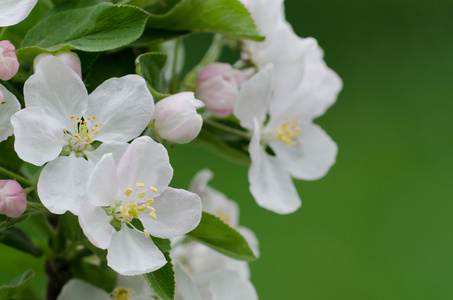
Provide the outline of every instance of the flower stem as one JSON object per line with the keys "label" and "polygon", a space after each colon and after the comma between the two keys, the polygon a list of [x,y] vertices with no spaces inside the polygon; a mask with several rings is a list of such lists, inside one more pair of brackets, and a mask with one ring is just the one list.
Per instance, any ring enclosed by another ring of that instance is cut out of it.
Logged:
{"label": "flower stem", "polygon": [[2,167],[0,167],[0,173],[2,173],[6,175],[19,182],[29,186],[33,186],[36,184],[23,177]]}
{"label": "flower stem", "polygon": [[3,27],[0,33],[0,41],[3,40],[5,34],[8,28],[9,27]]}
{"label": "flower stem", "polygon": [[230,127],[214,121],[210,119],[204,119],[203,122],[211,126],[223,131],[245,138],[249,140],[251,139],[251,135],[250,133],[235,129]]}

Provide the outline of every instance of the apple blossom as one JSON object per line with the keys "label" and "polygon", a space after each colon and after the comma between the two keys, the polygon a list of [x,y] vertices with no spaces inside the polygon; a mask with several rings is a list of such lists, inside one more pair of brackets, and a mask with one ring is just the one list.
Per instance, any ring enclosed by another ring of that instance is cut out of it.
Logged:
{"label": "apple blossom", "polygon": [[8,40],[0,41],[0,80],[8,80],[15,76],[19,68],[19,63],[15,51],[15,47]]}
{"label": "apple blossom", "polygon": [[[53,55],[56,57],[76,72],[79,77],[82,78],[82,75],[81,62],[77,54],[73,52],[69,51],[60,51]],[[38,55],[37,55],[34,60],[33,65],[34,70],[36,71],[36,68],[37,64],[45,58],[52,55],[53,54],[46,53],[42,53]]]}
{"label": "apple blossom", "polygon": [[[282,214],[290,213],[298,209],[302,204],[290,176],[300,179],[313,180],[324,176],[335,161],[337,146],[332,140],[318,125],[312,124],[313,119],[323,113],[335,98],[341,87],[341,81],[331,81],[328,73],[319,72],[314,68],[311,74],[307,74],[307,79],[311,84],[303,81],[293,94],[289,92],[285,98],[273,93],[273,68],[270,64],[244,84],[238,97],[234,111],[235,115],[240,121],[241,126],[254,132],[250,142],[249,151],[252,162],[248,174],[250,185],[250,191],[259,205],[272,211]],[[273,151],[272,155],[266,150],[267,146]]]}
{"label": "apple blossom", "polygon": [[234,105],[238,94],[239,88],[245,80],[245,77],[241,71],[232,68],[230,64],[222,63],[212,63],[202,69],[197,78],[198,87],[196,92],[198,98],[204,102],[207,110],[217,117],[226,117],[231,114],[232,114]]}
{"label": "apple blossom", "polygon": [[24,190],[17,181],[13,180],[0,180],[0,214],[4,214],[10,217],[17,217],[23,214],[27,206],[26,196]]}
{"label": "apple blossom", "polygon": [[13,127],[10,121],[12,115],[13,115],[20,110],[20,104],[16,97],[10,92],[2,85],[0,83],[0,142],[7,139],[11,135],[13,134]]}
{"label": "apple blossom", "polygon": [[6,27],[14,25],[20,22],[26,18],[29,14],[38,1],[39,0],[5,0],[1,2],[0,15],[0,27]]}
{"label": "apple blossom", "polygon": [[[167,264],[164,256],[149,237],[150,235],[161,238],[170,238],[184,234],[194,229],[199,223],[201,216],[201,202],[199,196],[184,190],[175,189],[168,187],[174,172],[169,163],[168,153],[162,145],[145,136],[134,140],[116,165],[111,154],[104,155],[95,168],[88,181],[88,200],[79,212],[79,221],[85,235],[96,247],[108,250],[107,259],[108,265],[117,272],[124,275],[136,275],[154,271]],[[143,230],[137,229],[132,221],[140,221],[144,228]]]}
{"label": "apple blossom", "polygon": [[[70,68],[57,58],[50,56],[42,60],[37,66],[36,73],[25,82],[24,91],[26,108],[16,113],[11,119],[15,135],[15,149],[20,158],[32,164],[39,165],[49,162],[44,168],[38,181],[38,193],[43,204],[53,213],[61,214],[68,210],[76,214],[80,205],[84,200],[86,180],[94,165],[104,153],[114,153],[116,157],[120,156],[127,146],[127,142],[137,136],[145,129],[151,118],[153,111],[153,99],[143,78],[136,75],[128,75],[121,78],[110,78],[89,95],[80,77]],[[92,144],[95,140],[103,143],[96,150]]]}
{"label": "apple blossom", "polygon": [[202,117],[195,110],[204,106],[204,104],[199,100],[194,98],[194,94],[191,92],[183,92],[181,93],[175,94],[161,100],[155,106],[155,111],[153,116],[154,128],[159,136],[172,142],[183,144],[191,141],[197,137],[201,129],[203,122]]}

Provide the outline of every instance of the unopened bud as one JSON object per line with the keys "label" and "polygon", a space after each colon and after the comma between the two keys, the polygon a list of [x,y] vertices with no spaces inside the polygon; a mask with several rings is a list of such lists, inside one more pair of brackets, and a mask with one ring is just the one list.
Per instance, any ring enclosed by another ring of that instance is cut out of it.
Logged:
{"label": "unopened bud", "polygon": [[197,81],[198,82],[197,97],[205,103],[206,109],[214,115],[220,117],[225,117],[232,114],[235,102],[238,95],[239,88],[245,80],[245,76],[238,70],[232,68],[231,65],[224,63],[212,63],[202,69],[198,76]]}
{"label": "unopened bud", "polygon": [[196,109],[204,106],[202,102],[194,98],[194,94],[191,92],[182,92],[168,97],[160,101],[155,105],[155,109],[153,117],[154,122],[154,128],[161,137],[170,141],[181,144],[190,142],[197,137],[201,129],[203,121],[201,116],[197,113]]}
{"label": "unopened bud", "polygon": [[[60,51],[62,52],[57,52],[54,56],[61,60],[64,63],[76,72],[81,79],[82,77],[81,62],[77,54],[73,52],[69,51]],[[40,62],[45,58],[51,55],[52,54],[46,53],[42,53],[38,55],[37,55],[35,59],[33,65],[35,71],[36,67],[39,62]]]}
{"label": "unopened bud", "polygon": [[23,214],[27,206],[26,196],[23,189],[17,181],[11,180],[0,180],[0,214],[4,214],[10,217],[17,217]]}
{"label": "unopened bud", "polygon": [[8,80],[15,76],[19,68],[19,63],[15,51],[15,47],[8,40],[0,41],[0,79],[4,80]]}

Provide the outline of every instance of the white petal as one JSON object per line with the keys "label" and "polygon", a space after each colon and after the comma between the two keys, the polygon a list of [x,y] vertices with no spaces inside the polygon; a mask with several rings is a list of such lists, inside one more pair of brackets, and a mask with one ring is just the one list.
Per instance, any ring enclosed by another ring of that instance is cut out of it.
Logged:
{"label": "white petal", "polygon": [[26,108],[18,112],[11,118],[11,122],[14,128],[15,138],[15,150],[21,159],[36,165],[41,165],[56,158],[61,152],[63,146],[67,144],[64,138],[63,126],[58,121],[51,117],[46,115],[45,111],[38,107],[34,107],[30,108]]}
{"label": "white petal", "polygon": [[112,300],[108,293],[101,289],[95,286],[85,282],[79,279],[72,279],[62,287],[63,288],[57,298],[57,300],[78,300],[82,299],[89,300],[93,299],[100,300]]}
{"label": "white petal", "polygon": [[0,83],[0,91],[4,96],[1,104],[0,105],[0,142],[7,139],[11,135],[13,134],[13,127],[10,121],[11,116],[20,110],[20,104],[16,97],[10,92],[2,85]]}
{"label": "white petal", "polygon": [[129,75],[119,78],[112,78],[106,81],[102,84],[89,96],[88,107],[86,117],[96,116],[96,122],[104,124],[99,129],[99,133],[95,137],[96,140],[104,141],[117,141],[126,142],[140,135],[150,122],[154,109],[153,97],[149,91],[143,78],[137,75]]}
{"label": "white petal", "polygon": [[105,210],[101,207],[95,206],[88,202],[84,206],[80,211],[79,216],[79,222],[82,229],[84,233],[92,244],[99,248],[103,249],[107,249],[111,242],[113,235],[116,234],[116,231],[110,222],[114,217],[107,215]]}
{"label": "white petal", "polygon": [[107,261],[109,266],[118,273],[124,275],[138,275],[151,272],[161,268],[166,264],[166,260],[164,256],[150,238],[146,238],[145,235],[138,232],[123,225],[122,229],[113,235],[111,243],[108,249]]}
{"label": "white petal", "polygon": [[120,159],[126,150],[129,145],[128,143],[122,142],[105,142],[100,145],[96,150],[91,152],[89,151],[84,151],[84,153],[87,157],[90,162],[94,164],[95,164],[101,159],[104,154],[112,153],[115,163],[118,163]]}
{"label": "white petal", "polygon": [[152,206],[156,209],[157,220],[152,219],[147,213],[143,218],[141,214],[139,218],[141,220],[143,225],[151,235],[162,238],[169,238],[184,234],[194,229],[199,224],[201,217],[201,201],[198,195],[184,190],[179,189],[167,188],[163,194],[156,198]]}
{"label": "white petal", "polygon": [[212,294],[212,300],[228,300],[232,299],[251,300],[258,300],[258,296],[254,287],[250,280],[240,277],[233,271],[222,271],[211,274],[211,278],[209,286],[210,291]]}
{"label": "white petal", "polygon": [[201,197],[203,197],[202,196],[206,190],[207,184],[213,177],[213,173],[211,170],[207,169],[203,169],[198,172],[197,173],[192,180],[189,186],[189,190],[197,194]]}
{"label": "white petal", "polygon": [[175,300],[200,300],[202,299],[197,287],[193,279],[180,263],[176,262],[174,266],[175,270],[176,291],[175,292]]}
{"label": "white petal", "polygon": [[89,175],[93,169],[92,165],[85,159],[76,157],[72,152],[71,155],[58,157],[46,165],[42,171],[38,183],[38,193],[43,205],[47,207],[52,213],[58,214],[62,214],[68,210],[77,216],[80,206],[87,200],[86,189]]}
{"label": "white petal", "polygon": [[112,154],[105,154],[97,164],[92,168],[94,169],[87,181],[87,193],[89,201],[92,205],[99,206],[113,206],[117,189],[118,182],[116,174],[117,169]]}
{"label": "white petal", "polygon": [[36,4],[38,0],[5,0],[0,4],[2,5],[0,13],[0,27],[8,27],[16,24],[24,20],[29,14],[33,8]]}
{"label": "white petal", "polygon": [[45,57],[38,65],[36,73],[29,78],[25,83],[24,88],[24,95],[26,107],[40,107],[50,116],[58,120],[61,125],[66,128],[71,128],[74,121],[70,119],[70,116],[82,116],[82,113],[86,110],[88,98],[87,92],[84,84],[78,75],[70,68],[57,58],[53,56]]}
{"label": "white petal", "polygon": [[[174,171],[170,165],[167,151],[163,145],[157,143],[149,137],[145,136],[134,140],[125,152],[118,165],[117,171],[119,182],[119,190],[123,190],[127,188],[133,188],[137,182],[144,183],[147,193],[146,198],[153,198],[157,196],[165,190],[170,182]],[[151,186],[157,188],[158,192],[156,193],[152,192],[149,188]]]}
{"label": "white petal", "polygon": [[252,230],[248,228],[243,226],[240,226],[235,229],[246,239],[246,240],[250,247],[256,257],[258,257],[260,256],[259,245],[259,241],[258,239]]}
{"label": "white petal", "polygon": [[242,85],[237,99],[235,104],[233,113],[240,121],[242,127],[253,130],[254,126],[253,121],[254,116],[258,120],[259,124],[263,124],[266,118],[266,114],[270,100],[271,100],[273,84],[273,69],[272,65],[268,65],[263,71],[261,71],[252,77]]}
{"label": "white petal", "polygon": [[149,286],[144,276],[139,275],[135,276],[127,276],[119,275],[118,274],[117,279],[116,287],[125,287],[133,291],[133,294],[139,295],[141,294],[145,294],[146,290],[148,290]]}
{"label": "white petal", "polygon": [[283,167],[276,157],[271,156],[264,151],[260,144],[258,123],[255,123],[255,132],[250,144],[249,150],[252,162],[249,169],[248,176],[250,184],[250,191],[259,205],[267,209],[280,214],[287,214],[295,211],[300,207],[301,201],[298,195],[291,178],[288,173]]}

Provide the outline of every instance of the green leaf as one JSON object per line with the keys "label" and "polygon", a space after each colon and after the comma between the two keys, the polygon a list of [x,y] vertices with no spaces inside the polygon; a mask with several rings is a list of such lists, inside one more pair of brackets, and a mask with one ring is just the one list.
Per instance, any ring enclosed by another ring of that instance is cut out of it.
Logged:
{"label": "green leaf", "polygon": [[93,265],[82,260],[78,260],[72,264],[71,268],[71,272],[75,278],[79,278],[85,281],[103,289],[107,292],[111,292],[115,287],[117,279],[117,273],[98,266]]}
{"label": "green leaf", "polygon": [[16,249],[30,254],[34,256],[38,257],[42,256],[43,252],[40,248],[36,247],[30,237],[21,229],[17,227],[12,227],[7,229],[0,232],[0,243],[4,244],[8,246]]}
{"label": "green leaf", "polygon": [[159,297],[163,300],[173,300],[175,295],[175,275],[172,263],[171,264],[171,259],[168,253],[164,253],[167,260],[167,264],[163,267],[153,272],[148,273],[143,275],[146,279],[150,286]]}
{"label": "green leaf", "polygon": [[19,292],[27,286],[33,278],[34,274],[32,270],[28,270],[19,276],[10,283],[8,285],[4,285],[0,286],[0,300],[10,300],[13,295]]}
{"label": "green leaf", "polygon": [[244,237],[217,217],[209,213],[203,212],[200,224],[192,231],[186,234],[201,243],[223,254],[238,260],[252,261],[257,259],[253,253]]}
{"label": "green leaf", "polygon": [[64,11],[64,10],[80,8],[92,6],[96,5],[103,2],[112,2],[108,0],[53,0],[55,6],[53,9],[54,12]]}
{"label": "green leaf", "polygon": [[137,59],[138,65],[138,72],[146,81],[151,90],[152,95],[157,99],[161,99],[169,96],[169,94],[159,92],[165,90],[164,84],[163,73],[162,71],[165,65],[167,58],[167,54],[164,53],[154,52],[144,54],[140,55]]}
{"label": "green leaf", "polygon": [[247,9],[237,0],[183,0],[179,1],[172,1],[172,3],[177,2],[174,6],[169,5],[170,9],[165,9],[161,11],[154,10],[153,12],[163,12],[163,14],[156,15],[156,14],[151,15],[147,23],[147,31],[153,29],[162,29],[178,31],[204,31],[215,32],[258,41],[264,40],[264,37],[260,36],[255,24]]}
{"label": "green leaf", "polygon": [[100,3],[99,5],[83,8],[70,10],[50,15],[42,20],[39,24],[28,32],[18,52],[22,56],[32,55],[42,52],[52,52],[75,49],[90,52],[104,51],[114,49],[128,44],[139,38],[143,31],[146,21],[148,17],[147,13],[140,9],[132,6],[127,6],[115,5],[107,3]]}

